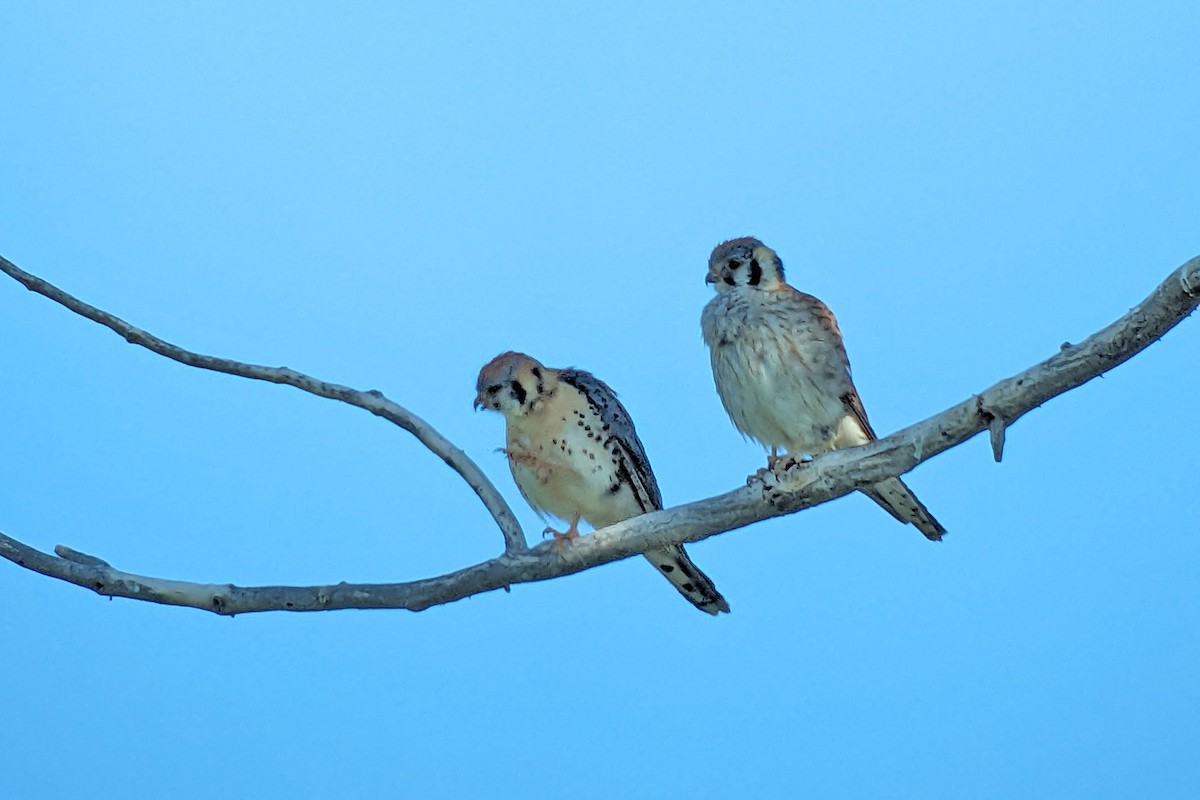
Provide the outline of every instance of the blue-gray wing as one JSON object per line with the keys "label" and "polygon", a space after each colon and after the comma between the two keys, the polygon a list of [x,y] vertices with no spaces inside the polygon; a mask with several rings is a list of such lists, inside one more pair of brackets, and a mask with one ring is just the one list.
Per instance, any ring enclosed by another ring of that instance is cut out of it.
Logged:
{"label": "blue-gray wing", "polygon": [[575,369],[564,369],[559,371],[558,378],[579,391],[602,421],[602,431],[606,447],[611,447],[618,460],[616,465],[619,480],[628,483],[644,512],[662,509],[661,494],[651,467],[630,415],[618,399],[616,393],[604,382],[588,372]]}

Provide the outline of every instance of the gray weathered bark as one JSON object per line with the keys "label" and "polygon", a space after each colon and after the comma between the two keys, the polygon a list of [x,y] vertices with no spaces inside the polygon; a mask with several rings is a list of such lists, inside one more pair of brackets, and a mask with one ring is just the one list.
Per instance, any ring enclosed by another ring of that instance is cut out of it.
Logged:
{"label": "gray weathered bark", "polygon": [[726,494],[637,517],[580,538],[559,554],[550,542],[530,548],[510,508],[476,464],[422,420],[375,391],[363,392],[319,380],[288,369],[264,367],[196,354],[163,341],[73,297],[0,257],[0,269],[26,286],[111,329],[131,341],[184,364],[287,385],[364,408],[408,430],[462,476],[492,514],[504,537],[505,549],[501,556],[446,575],[403,583],[241,587],[225,584],[200,584],[136,575],[115,569],[102,560],[59,545],[51,556],[0,533],[0,555],[25,568],[108,595],[203,609],[224,615],[273,610],[309,611],[354,608],[401,608],[416,611],[518,583],[551,579],[639,554],[650,548],[698,540],[823,503],[889,476],[897,475],[985,430],[989,431],[995,459],[1001,460],[1006,428],[1037,406],[1114,368],[1160,338],[1200,305],[1200,256],[1174,271],[1150,296],[1124,316],[1076,346],[1067,344],[1055,355],[931,417],[866,446],[827,453],[780,476],[770,473]]}

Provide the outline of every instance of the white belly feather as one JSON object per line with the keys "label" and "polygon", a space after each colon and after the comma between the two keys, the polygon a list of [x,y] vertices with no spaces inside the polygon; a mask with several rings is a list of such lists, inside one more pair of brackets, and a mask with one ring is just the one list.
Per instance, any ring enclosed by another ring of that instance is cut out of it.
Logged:
{"label": "white belly feather", "polygon": [[715,384],[725,409],[738,430],[766,446],[784,448],[794,455],[829,451],[847,410],[841,399],[818,382],[828,369],[827,343],[800,334],[802,320],[777,313],[764,313],[743,299],[725,293],[708,302],[702,315],[702,331],[709,348]]}

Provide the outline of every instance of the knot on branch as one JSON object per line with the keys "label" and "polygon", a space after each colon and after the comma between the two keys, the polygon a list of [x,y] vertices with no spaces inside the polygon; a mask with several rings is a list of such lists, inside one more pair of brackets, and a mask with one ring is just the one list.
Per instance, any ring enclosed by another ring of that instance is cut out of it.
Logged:
{"label": "knot on branch", "polygon": [[1180,282],[1184,293],[1191,297],[1196,297],[1200,296],[1200,264],[1195,264],[1189,268],[1181,269]]}
{"label": "knot on branch", "polygon": [[[999,413],[989,408],[985,403],[982,395],[977,395],[976,399],[977,413],[986,425],[989,431],[990,439],[994,460],[998,463],[1002,461],[1004,445],[1005,445],[1007,423]],[[1069,347],[1069,343],[1064,348]]]}
{"label": "knot on branch", "polygon": [[55,546],[54,551],[56,555],[65,560],[82,565],[98,567],[111,568],[111,565],[106,561],[98,557],[89,555],[60,544]]}
{"label": "knot on branch", "polygon": [[784,494],[780,486],[780,478],[774,470],[769,467],[765,467],[746,477],[746,486],[752,488],[756,487],[760,490],[762,498],[768,505],[775,507]]}

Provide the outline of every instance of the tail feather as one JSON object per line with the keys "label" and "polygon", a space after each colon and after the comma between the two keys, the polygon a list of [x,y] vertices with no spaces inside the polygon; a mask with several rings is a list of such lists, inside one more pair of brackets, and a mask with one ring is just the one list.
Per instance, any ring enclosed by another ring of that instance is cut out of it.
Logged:
{"label": "tail feather", "polygon": [[681,545],[647,551],[644,555],[669,582],[690,602],[698,609],[714,616],[721,612],[729,612],[730,608],[709,577],[696,567]]}
{"label": "tail feather", "polygon": [[946,530],[936,519],[899,477],[887,479],[860,490],[900,521],[913,524],[931,541],[940,541]]}

